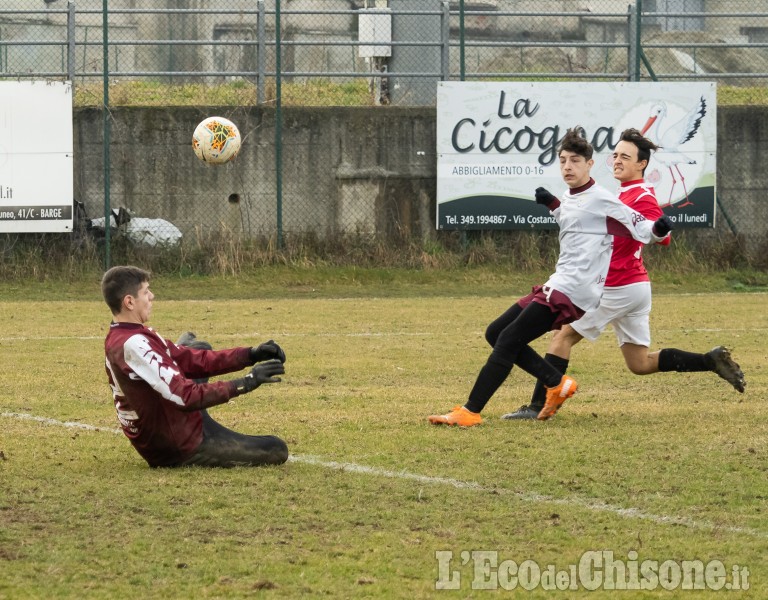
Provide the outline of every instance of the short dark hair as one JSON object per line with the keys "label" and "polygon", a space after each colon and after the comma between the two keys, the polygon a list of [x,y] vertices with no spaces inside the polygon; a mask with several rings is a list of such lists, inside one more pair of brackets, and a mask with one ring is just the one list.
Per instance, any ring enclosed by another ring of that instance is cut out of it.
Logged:
{"label": "short dark hair", "polygon": [[587,160],[591,159],[593,155],[593,147],[583,135],[584,129],[580,126],[568,129],[563,139],[560,144],[558,151],[558,156],[562,151],[572,152],[583,157]]}
{"label": "short dark hair", "polygon": [[[638,161],[649,161],[651,156],[651,152],[658,150],[658,146],[648,138],[644,137],[640,131],[634,128],[628,128],[621,133],[620,141],[625,141],[631,143],[637,147],[638,151]],[[644,167],[643,172],[644,174],[645,169]]]}
{"label": "short dark hair", "polygon": [[116,266],[109,269],[104,275],[101,282],[102,293],[105,301],[114,316],[121,311],[123,299],[127,295],[137,295],[142,283],[150,281],[150,272],[134,266]]}

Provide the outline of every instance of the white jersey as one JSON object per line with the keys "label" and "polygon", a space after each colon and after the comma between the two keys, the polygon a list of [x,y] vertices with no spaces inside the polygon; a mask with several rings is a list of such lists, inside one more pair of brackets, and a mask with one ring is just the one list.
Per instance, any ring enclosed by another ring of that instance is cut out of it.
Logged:
{"label": "white jersey", "polygon": [[567,190],[562,196],[560,206],[551,212],[560,226],[559,240],[560,252],[555,272],[544,285],[564,293],[578,308],[585,311],[594,310],[599,304],[610,263],[614,233],[631,237],[645,244],[663,239],[652,233],[653,222],[648,220],[640,213],[623,204],[616,196],[590,179],[588,183],[581,187]]}

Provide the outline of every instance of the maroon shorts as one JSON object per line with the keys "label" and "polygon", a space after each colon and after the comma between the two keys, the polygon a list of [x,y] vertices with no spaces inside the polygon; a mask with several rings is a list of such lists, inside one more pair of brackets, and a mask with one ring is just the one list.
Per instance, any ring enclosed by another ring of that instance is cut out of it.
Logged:
{"label": "maroon shorts", "polygon": [[552,312],[556,314],[556,319],[552,325],[552,329],[559,329],[564,325],[577,320],[583,316],[585,311],[574,305],[566,295],[553,288],[540,285],[533,287],[531,293],[516,302],[523,309],[532,302],[547,306]]}

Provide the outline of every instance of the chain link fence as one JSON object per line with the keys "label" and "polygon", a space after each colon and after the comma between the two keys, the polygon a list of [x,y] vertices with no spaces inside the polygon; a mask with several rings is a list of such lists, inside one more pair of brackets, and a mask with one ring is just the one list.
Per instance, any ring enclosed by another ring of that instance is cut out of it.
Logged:
{"label": "chain link fence", "polygon": [[[438,80],[653,81],[717,81],[720,107],[765,105],[768,70],[768,2],[751,0],[553,0],[546,3],[530,0],[205,0],[194,2],[135,0],[5,0],[0,7],[0,79],[63,79],[73,81],[75,105],[75,199],[82,203],[81,215],[91,219],[124,209],[120,225],[105,231],[107,247],[142,219],[179,228],[185,244],[201,247],[211,238],[238,240],[262,239],[279,246],[293,235],[326,239],[353,234],[420,244],[440,237],[434,227],[435,165],[433,108]],[[235,162],[215,167],[198,162],[190,147],[195,123],[214,114],[232,119],[242,131],[243,149]],[[756,201],[765,189],[755,183],[752,202],[720,189],[720,227],[747,238],[753,256],[768,245],[768,234],[754,229]]]}

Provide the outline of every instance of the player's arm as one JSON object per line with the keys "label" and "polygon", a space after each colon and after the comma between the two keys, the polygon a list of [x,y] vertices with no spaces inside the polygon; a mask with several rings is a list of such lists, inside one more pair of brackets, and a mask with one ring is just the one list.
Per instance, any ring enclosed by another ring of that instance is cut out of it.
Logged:
{"label": "player's arm", "polygon": [[287,360],[285,353],[277,343],[271,340],[254,347],[247,347],[222,350],[209,350],[189,347],[184,345],[178,346],[169,340],[165,340],[174,361],[179,365],[186,376],[193,379],[199,379],[234,372],[259,362],[276,359],[283,363]]}
{"label": "player's arm", "polygon": [[284,366],[279,360],[274,359],[257,364],[244,376],[235,379],[210,383],[198,383],[184,377],[180,372],[178,378],[169,385],[169,389],[172,393],[178,390],[178,397],[182,399],[182,403],[177,403],[178,410],[187,411],[198,410],[225,403],[232,398],[251,392],[266,383],[276,383],[282,380],[278,377],[286,372]]}
{"label": "player's arm", "polygon": [[[143,335],[134,335],[126,341],[123,348],[124,362],[128,371],[127,376],[132,380],[140,379],[154,391],[162,400],[170,403],[179,410],[186,411],[198,410],[222,404],[234,397],[252,391],[265,383],[272,383],[280,381],[276,376],[284,373],[283,364],[278,360],[258,364],[245,376],[237,379],[210,383],[198,383],[186,377],[180,367],[167,353],[159,340],[155,340]],[[243,354],[248,357],[250,350],[246,348]]]}
{"label": "player's arm", "polygon": [[169,340],[165,340],[172,359],[178,364],[185,376],[191,379],[197,379],[215,376],[239,371],[248,366],[253,365],[255,361],[251,360],[250,352],[251,348],[243,347],[219,350],[209,350],[176,345]]}
{"label": "player's arm", "polygon": [[535,191],[535,202],[540,205],[545,206],[550,212],[554,212],[561,204],[560,200],[545,188],[539,186]]}
{"label": "player's arm", "polygon": [[[645,192],[631,204],[631,208],[641,213],[650,221],[655,221],[664,215],[656,197],[649,192]],[[656,242],[659,245],[668,246],[671,242],[671,234],[668,235],[660,241]]]}
{"label": "player's arm", "polygon": [[558,224],[560,223],[560,207],[561,203],[559,199],[548,191],[546,188],[540,187],[535,189],[535,202],[547,208],[555,219]]}
{"label": "player's arm", "polygon": [[662,216],[654,221],[647,219],[643,214],[630,208],[613,196],[600,196],[600,201],[605,215],[608,233],[615,235],[632,238],[645,244],[661,241],[668,236],[672,228],[672,224],[668,217]]}

